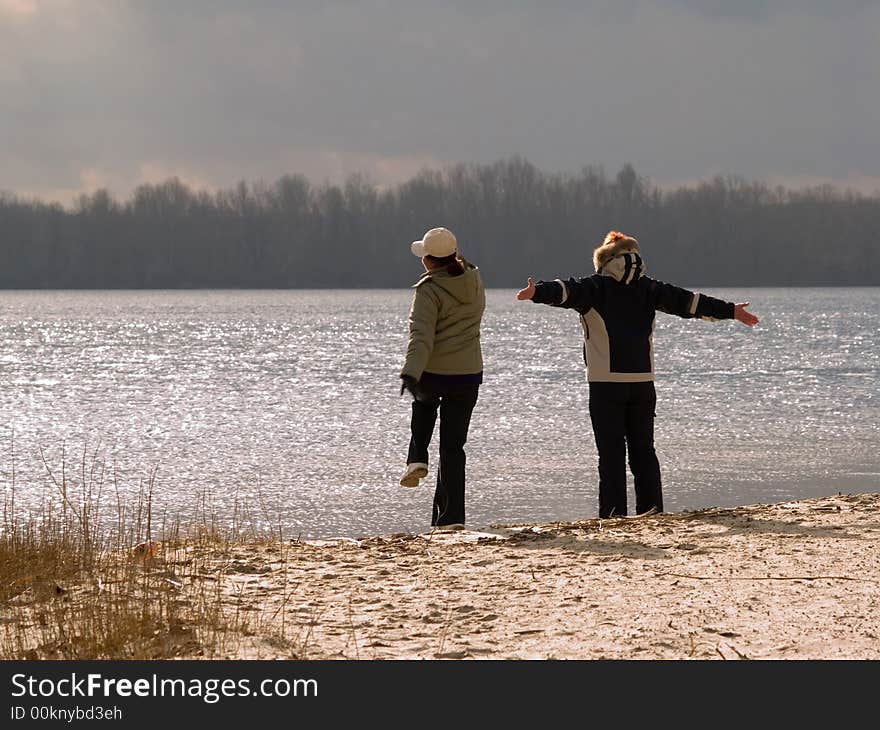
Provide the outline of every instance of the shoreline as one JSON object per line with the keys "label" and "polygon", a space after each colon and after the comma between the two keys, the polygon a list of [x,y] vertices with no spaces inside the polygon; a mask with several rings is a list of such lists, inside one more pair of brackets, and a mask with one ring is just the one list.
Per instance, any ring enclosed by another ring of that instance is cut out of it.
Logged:
{"label": "shoreline", "polygon": [[[150,657],[267,659],[878,659],[880,652],[880,493],[829,496],[798,501],[624,518],[496,527],[484,531],[292,541],[166,543],[144,568],[172,605],[210,594],[222,616],[210,632],[199,631],[197,615],[156,626]],[[95,599],[95,585],[67,585],[61,598],[70,605]],[[37,646],[25,636],[21,646],[32,645],[26,658],[60,658],[50,645]],[[19,632],[27,633],[27,612],[40,607],[23,605]]]}

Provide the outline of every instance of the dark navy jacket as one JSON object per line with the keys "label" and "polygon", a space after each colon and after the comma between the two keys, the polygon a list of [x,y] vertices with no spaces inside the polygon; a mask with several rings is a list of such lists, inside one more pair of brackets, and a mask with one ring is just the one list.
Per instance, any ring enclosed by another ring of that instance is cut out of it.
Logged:
{"label": "dark navy jacket", "polygon": [[577,310],[580,315],[585,340],[584,355],[587,368],[587,379],[591,382],[640,382],[653,380],[653,334],[656,310],[686,318],[699,318],[710,321],[734,318],[734,304],[658,281],[643,275],[644,266],[638,253],[623,253],[613,266],[604,266],[601,273],[582,278],[537,283],[533,302]]}

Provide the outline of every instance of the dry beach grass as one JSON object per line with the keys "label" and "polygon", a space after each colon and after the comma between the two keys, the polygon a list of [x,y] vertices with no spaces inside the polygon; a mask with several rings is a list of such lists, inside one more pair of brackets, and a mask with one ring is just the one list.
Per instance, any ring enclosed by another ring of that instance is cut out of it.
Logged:
{"label": "dry beach grass", "polygon": [[[140,483],[137,496],[131,504],[121,500],[115,474],[94,454],[84,449],[79,459],[70,464],[63,453],[57,471],[43,460],[52,487],[39,511],[17,509],[14,459],[11,483],[4,493],[0,526],[0,659],[139,659],[182,656],[198,656],[230,650],[247,626],[240,612],[228,609],[219,584],[185,578],[198,575],[201,566],[195,556],[204,545],[210,545],[212,553],[222,548],[229,535],[241,533],[236,523],[222,531],[202,500],[198,518],[182,531],[180,522],[155,524],[152,503],[155,470]],[[170,558],[180,550],[187,558],[179,562]],[[252,533],[248,539],[256,544],[261,537]]]}
{"label": "dry beach grass", "polygon": [[797,502],[618,519],[501,527],[476,532],[370,537],[359,540],[291,541],[276,534],[225,532],[205,517],[195,529],[150,525],[149,488],[131,511],[117,504],[110,538],[96,531],[86,512],[95,508],[95,477],[83,466],[76,502],[65,484],[69,505],[23,521],[6,515],[0,546],[0,658],[336,658],[359,659],[436,658],[574,658],[643,659],[880,658],[880,494],[840,495]]}

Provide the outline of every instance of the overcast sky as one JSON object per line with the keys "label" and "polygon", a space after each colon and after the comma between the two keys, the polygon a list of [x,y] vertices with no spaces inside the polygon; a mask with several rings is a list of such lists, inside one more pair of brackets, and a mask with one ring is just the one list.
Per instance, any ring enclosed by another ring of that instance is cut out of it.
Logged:
{"label": "overcast sky", "polygon": [[520,154],[545,170],[576,171],[585,164],[602,164],[613,174],[625,161],[662,186],[690,182],[721,173],[796,186],[830,182],[868,192],[880,191],[880,2],[865,0],[609,0],[605,2],[436,1],[286,2],[279,0],[0,0],[0,190],[69,202],[78,193],[104,187],[123,197],[136,185],[174,176],[198,187],[228,187],[239,179],[272,181],[286,173],[302,173],[318,183],[362,171],[381,184],[406,179],[421,168],[455,162],[486,162]]}

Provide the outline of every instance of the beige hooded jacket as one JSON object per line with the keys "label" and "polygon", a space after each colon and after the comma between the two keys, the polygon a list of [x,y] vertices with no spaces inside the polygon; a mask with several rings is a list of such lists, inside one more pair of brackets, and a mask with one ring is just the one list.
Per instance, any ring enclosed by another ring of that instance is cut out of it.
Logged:
{"label": "beige hooded jacket", "polygon": [[483,366],[480,342],[480,324],[485,305],[485,292],[478,268],[465,260],[465,272],[458,276],[450,276],[444,269],[428,271],[416,283],[409,319],[409,343],[401,375],[407,375],[419,380],[424,372],[447,375],[474,374],[482,372]]}

